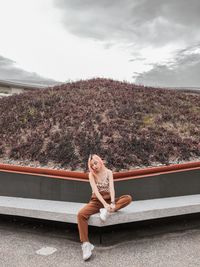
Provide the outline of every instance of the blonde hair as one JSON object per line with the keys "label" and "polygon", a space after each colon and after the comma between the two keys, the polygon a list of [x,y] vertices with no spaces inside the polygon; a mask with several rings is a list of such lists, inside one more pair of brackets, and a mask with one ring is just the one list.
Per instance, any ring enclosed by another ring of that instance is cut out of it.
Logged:
{"label": "blonde hair", "polygon": [[94,154],[90,154],[88,161],[88,165],[89,171],[95,176],[93,177],[97,177],[94,171],[91,167],[91,160],[93,159],[97,160],[100,164],[102,169],[105,169],[103,170],[107,169],[103,161],[98,155]]}

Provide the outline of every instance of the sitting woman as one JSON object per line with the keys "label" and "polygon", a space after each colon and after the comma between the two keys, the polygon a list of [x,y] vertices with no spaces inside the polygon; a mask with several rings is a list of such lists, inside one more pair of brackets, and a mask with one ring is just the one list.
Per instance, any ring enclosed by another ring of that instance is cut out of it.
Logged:
{"label": "sitting woman", "polygon": [[92,190],[92,194],[90,200],[78,213],[77,217],[80,240],[82,242],[83,258],[85,261],[91,257],[94,246],[89,242],[88,235],[88,220],[91,215],[100,212],[100,219],[105,222],[107,218],[113,212],[115,212],[131,203],[132,199],[131,195],[124,195],[120,197],[115,198],[115,192],[114,188],[113,175],[111,170],[105,167],[103,160],[95,154],[90,156],[88,160],[89,176],[89,180]]}

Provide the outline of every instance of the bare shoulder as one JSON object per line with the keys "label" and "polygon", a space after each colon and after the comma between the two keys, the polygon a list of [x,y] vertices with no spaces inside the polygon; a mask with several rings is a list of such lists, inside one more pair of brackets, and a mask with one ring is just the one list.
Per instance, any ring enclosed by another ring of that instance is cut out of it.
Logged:
{"label": "bare shoulder", "polygon": [[89,172],[89,176],[88,174],[89,178],[93,178],[93,176],[91,172]]}
{"label": "bare shoulder", "polygon": [[107,170],[109,174],[109,176],[112,176],[113,173],[112,170],[108,169]]}
{"label": "bare shoulder", "polygon": [[89,179],[91,180],[95,180],[95,179],[94,175],[90,172],[89,173]]}

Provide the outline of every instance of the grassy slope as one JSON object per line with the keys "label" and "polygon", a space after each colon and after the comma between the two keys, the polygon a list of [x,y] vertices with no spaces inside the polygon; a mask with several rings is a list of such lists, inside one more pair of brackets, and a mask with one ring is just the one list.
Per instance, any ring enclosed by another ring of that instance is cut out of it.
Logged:
{"label": "grassy slope", "polygon": [[0,99],[0,163],[7,159],[12,159],[17,162],[21,161],[25,164],[31,162],[36,166],[60,167],[64,169],[77,170],[87,170],[87,159],[90,152],[99,154],[105,161],[107,165],[115,171],[126,170],[141,166],[150,166],[158,164],[168,164],[175,161],[189,161],[200,156],[200,94],[179,91],[138,86],[124,82],[98,78],[70,83],[43,90],[37,90]]}

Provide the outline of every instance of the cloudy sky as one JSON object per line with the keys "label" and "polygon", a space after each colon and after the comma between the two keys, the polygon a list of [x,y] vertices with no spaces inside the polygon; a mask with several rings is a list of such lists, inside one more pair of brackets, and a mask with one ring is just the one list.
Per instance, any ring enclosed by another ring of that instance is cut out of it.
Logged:
{"label": "cloudy sky", "polygon": [[104,77],[147,85],[166,86],[200,87],[200,0],[83,0],[42,0],[38,1],[32,0],[0,0],[0,79],[15,80],[25,82],[53,83],[57,80],[61,82],[98,77]]}

